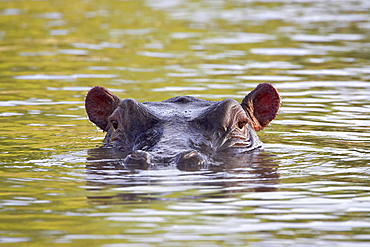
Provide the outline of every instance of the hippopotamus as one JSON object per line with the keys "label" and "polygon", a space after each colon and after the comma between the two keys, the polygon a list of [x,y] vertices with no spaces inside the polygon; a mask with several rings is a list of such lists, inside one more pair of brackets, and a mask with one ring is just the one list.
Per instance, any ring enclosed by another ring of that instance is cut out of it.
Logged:
{"label": "hippopotamus", "polygon": [[173,164],[179,167],[197,167],[207,164],[218,163],[223,157],[234,156],[240,156],[261,147],[262,143],[255,132],[260,131],[276,118],[280,105],[281,100],[278,91],[271,83],[262,83],[242,99],[241,103],[229,98],[219,101],[209,101],[190,96],[180,96],[157,102],[146,102],[140,103],[130,98],[122,100],[104,87],[98,86],[93,87],[87,94],[85,100],[85,107],[89,120],[105,132],[104,147],[111,147],[124,154],[123,162],[124,166],[146,168],[160,164]]}

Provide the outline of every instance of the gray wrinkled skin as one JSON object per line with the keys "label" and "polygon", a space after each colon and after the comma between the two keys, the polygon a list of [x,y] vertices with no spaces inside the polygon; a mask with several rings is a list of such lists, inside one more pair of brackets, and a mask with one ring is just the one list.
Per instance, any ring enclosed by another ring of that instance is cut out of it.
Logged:
{"label": "gray wrinkled skin", "polygon": [[232,99],[226,99],[220,102],[208,101],[189,96],[182,96],[173,98],[160,102],[151,102],[139,103],[132,99],[121,100],[104,88],[98,87],[92,88],[86,97],[86,110],[90,120],[107,133],[104,142],[104,146],[116,148],[127,154],[123,163],[129,168],[148,169],[151,165],[166,164],[175,164],[179,169],[196,170],[209,164],[214,163],[230,155],[237,156],[260,147],[262,144],[256,133],[271,122],[276,116],[280,103],[280,98],[275,88],[271,84],[263,83],[243,99],[241,104]]}

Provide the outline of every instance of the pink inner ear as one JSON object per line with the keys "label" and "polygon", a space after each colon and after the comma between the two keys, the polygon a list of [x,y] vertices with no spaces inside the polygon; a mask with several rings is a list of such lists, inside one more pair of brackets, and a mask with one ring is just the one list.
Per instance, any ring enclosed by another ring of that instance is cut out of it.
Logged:
{"label": "pink inner ear", "polygon": [[277,115],[278,111],[280,107],[280,97],[276,89],[270,86],[263,86],[265,87],[261,88],[257,96],[253,99],[254,111],[255,116],[263,127],[267,126]]}
{"label": "pink inner ear", "polygon": [[103,87],[96,86],[90,90],[87,95],[85,99],[85,105],[86,111],[91,122],[95,123],[98,127],[105,131],[108,131],[108,118],[113,112],[116,108],[120,102],[120,99],[116,96]]}
{"label": "pink inner ear", "polygon": [[268,83],[260,84],[250,93],[243,99],[242,104],[243,108],[248,112],[252,119],[253,124],[256,131],[261,130],[269,124],[276,116],[280,107],[280,98],[279,94],[273,85]]}

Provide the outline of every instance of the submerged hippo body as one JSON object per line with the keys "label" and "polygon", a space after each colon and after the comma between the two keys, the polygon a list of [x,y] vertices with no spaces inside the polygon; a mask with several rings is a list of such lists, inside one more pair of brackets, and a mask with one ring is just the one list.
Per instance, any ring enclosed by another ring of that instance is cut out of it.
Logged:
{"label": "submerged hippo body", "polygon": [[276,117],[280,104],[280,98],[276,89],[270,83],[264,83],[259,85],[239,103],[232,99],[226,99],[220,102],[203,100],[190,96],[175,97],[161,102],[151,102],[139,103],[132,99],[121,100],[103,87],[96,86],[89,91],[85,100],[86,111],[90,120],[107,133],[104,142],[104,146],[118,148],[128,154],[124,161],[125,165],[147,168],[152,164],[175,164],[179,167],[198,167],[221,159],[226,156],[242,154],[257,148],[262,144],[255,132],[261,130]]}

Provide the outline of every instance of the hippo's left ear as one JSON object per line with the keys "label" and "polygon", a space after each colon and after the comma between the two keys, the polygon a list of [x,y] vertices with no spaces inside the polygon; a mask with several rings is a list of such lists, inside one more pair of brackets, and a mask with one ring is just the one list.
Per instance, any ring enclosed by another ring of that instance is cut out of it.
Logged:
{"label": "hippo's left ear", "polygon": [[246,96],[245,97],[242,102],[241,105],[251,119],[252,125],[256,131],[260,131],[270,123],[277,115],[280,105],[281,100],[278,92],[272,84],[268,83],[263,83],[258,85],[255,89]]}

